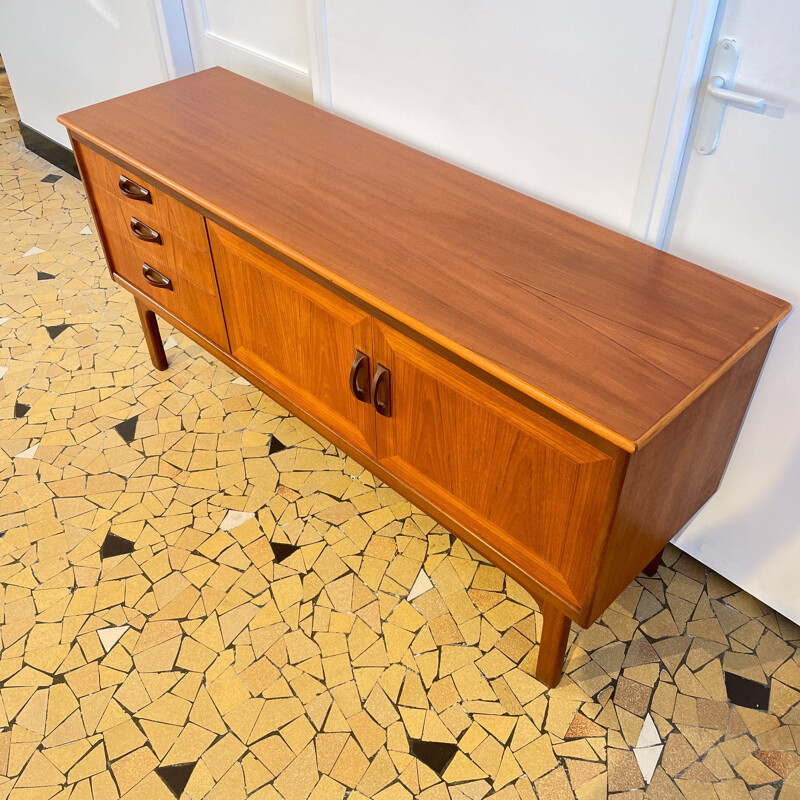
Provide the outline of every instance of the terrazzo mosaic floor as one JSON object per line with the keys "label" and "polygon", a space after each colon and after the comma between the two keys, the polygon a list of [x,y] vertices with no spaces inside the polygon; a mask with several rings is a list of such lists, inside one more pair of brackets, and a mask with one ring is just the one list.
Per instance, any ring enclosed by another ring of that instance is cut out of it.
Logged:
{"label": "terrazzo mosaic floor", "polygon": [[575,631],[563,682],[550,692],[532,677],[541,615],[525,592],[277,405],[165,325],[171,369],[157,374],[150,365],[131,296],[110,282],[80,183],[22,148],[7,80],[0,74],[0,377],[0,800],[86,800],[199,798],[441,800],[603,798],[800,799],[800,629],[672,547],[655,577],[636,580],[592,629]]}

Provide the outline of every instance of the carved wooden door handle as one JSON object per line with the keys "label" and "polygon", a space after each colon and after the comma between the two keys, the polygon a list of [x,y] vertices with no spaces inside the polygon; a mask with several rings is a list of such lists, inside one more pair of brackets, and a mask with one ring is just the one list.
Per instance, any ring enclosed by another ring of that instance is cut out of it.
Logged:
{"label": "carved wooden door handle", "polygon": [[391,417],[392,404],[391,403],[391,374],[388,368],[382,365],[378,364],[372,383],[372,392],[373,404],[377,412],[386,417]]}
{"label": "carved wooden door handle", "polygon": [[369,370],[370,364],[369,357],[360,350],[356,350],[355,357],[350,372],[349,382],[351,391],[355,398],[361,402],[370,403],[370,395]]}

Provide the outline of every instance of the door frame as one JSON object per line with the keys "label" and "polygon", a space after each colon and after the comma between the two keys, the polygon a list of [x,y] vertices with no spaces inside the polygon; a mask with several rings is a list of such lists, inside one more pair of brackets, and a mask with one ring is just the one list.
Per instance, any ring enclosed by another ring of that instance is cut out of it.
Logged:
{"label": "door frame", "polygon": [[629,234],[660,249],[665,249],[675,206],[679,199],[680,179],[689,148],[695,113],[719,12],[724,5],[724,0],[675,0],[672,21],[665,50],[663,66],[652,117]]}
{"label": "door frame", "polygon": [[[327,109],[331,109],[331,92],[325,0],[305,0],[308,26],[309,72],[305,73],[273,59],[270,63],[290,81],[296,81],[304,76],[311,79],[314,104]],[[165,64],[169,78],[181,77],[195,71],[187,22],[182,0],[152,0],[160,34]]]}
{"label": "door frame", "polygon": [[181,0],[151,0],[155,15],[163,52],[166,71],[170,79],[185,76],[195,71],[183,6]]}
{"label": "door frame", "polygon": [[309,29],[309,63],[314,104],[329,111],[332,109],[332,95],[328,41],[326,0],[306,0],[307,17]]}

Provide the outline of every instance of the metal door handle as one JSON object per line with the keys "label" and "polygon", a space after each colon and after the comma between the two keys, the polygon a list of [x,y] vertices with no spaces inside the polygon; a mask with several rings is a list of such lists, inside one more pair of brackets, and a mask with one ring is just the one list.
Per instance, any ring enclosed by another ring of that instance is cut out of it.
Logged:
{"label": "metal door handle", "polygon": [[391,373],[387,368],[378,363],[372,384],[372,390],[373,404],[377,412],[386,417],[391,417]]}
{"label": "metal door handle", "polygon": [[758,109],[763,109],[765,104],[765,99],[759,97],[742,93],[725,88],[725,79],[720,76],[715,76],[709,80],[706,91],[713,97],[719,100]]}
{"label": "metal door handle", "polygon": [[156,287],[165,289],[172,290],[173,286],[171,280],[146,263],[142,263],[142,272],[143,276],[147,282]]}
{"label": "metal door handle", "polygon": [[738,43],[733,39],[722,39],[715,47],[709,72],[711,76],[705,86],[695,134],[695,149],[699,154],[708,155],[716,149],[724,115],[728,104],[759,110],[765,109],[765,99],[732,90],[740,52]]}
{"label": "metal door handle", "polygon": [[[349,379],[351,392],[357,400],[367,403],[370,403],[369,361],[369,357],[364,353],[357,349],[350,373]],[[366,374],[366,381],[363,385],[361,378]]]}
{"label": "metal door handle", "polygon": [[151,203],[152,201],[150,191],[131,180],[124,175],[120,175],[118,184],[120,189],[124,195],[131,199]]}

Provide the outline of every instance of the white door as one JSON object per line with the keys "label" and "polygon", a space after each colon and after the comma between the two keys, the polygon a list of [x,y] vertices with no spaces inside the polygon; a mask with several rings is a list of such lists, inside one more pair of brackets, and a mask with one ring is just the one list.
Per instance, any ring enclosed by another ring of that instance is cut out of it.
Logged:
{"label": "white door", "polygon": [[794,0],[727,0],[719,17],[710,52],[723,39],[735,39],[740,48],[740,59],[733,83],[734,90],[763,97],[768,105],[761,113],[728,104],[716,150],[708,156],[697,153],[693,136],[687,143],[683,179],[673,206],[672,228],[665,247],[671,252],[793,302],[795,309],[778,331],[721,488],[675,541],[677,545],[792,619],[800,623],[800,361],[800,48],[796,45],[800,24],[800,5]]}
{"label": "white door", "polygon": [[307,101],[312,99],[311,79],[309,67],[309,32],[305,0],[238,0],[232,3],[225,0],[183,0],[186,25],[195,71],[215,66],[222,66],[286,93]]}

